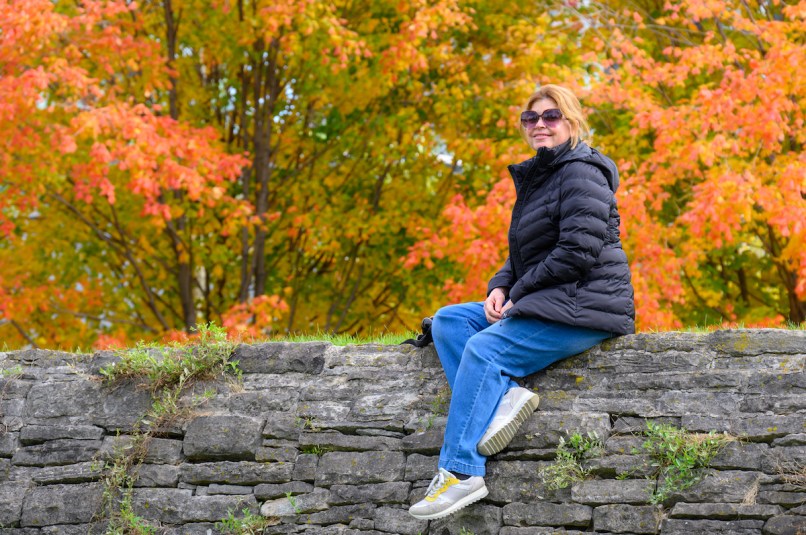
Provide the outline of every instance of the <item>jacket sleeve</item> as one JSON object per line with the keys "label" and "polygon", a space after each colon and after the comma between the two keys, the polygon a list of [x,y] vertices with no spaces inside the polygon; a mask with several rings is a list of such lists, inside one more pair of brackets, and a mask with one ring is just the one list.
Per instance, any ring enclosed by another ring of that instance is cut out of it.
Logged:
{"label": "jacket sleeve", "polygon": [[503,266],[493,277],[488,283],[487,294],[489,296],[493,289],[500,287],[507,288],[507,293],[514,283],[514,275],[511,266],[510,256],[508,256]]}
{"label": "jacket sleeve", "polygon": [[607,225],[609,217],[612,192],[605,178],[597,168],[589,164],[578,162],[565,166],[560,188],[559,219],[559,238],[555,247],[543,261],[535,265],[519,280],[511,287],[510,298],[514,303],[526,295],[543,288],[580,280],[588,273],[601,253],[607,233]]}

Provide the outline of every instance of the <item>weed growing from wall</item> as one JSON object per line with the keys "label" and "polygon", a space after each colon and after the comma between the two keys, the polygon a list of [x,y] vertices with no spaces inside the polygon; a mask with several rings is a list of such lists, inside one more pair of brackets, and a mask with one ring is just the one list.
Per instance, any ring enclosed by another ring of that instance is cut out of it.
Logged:
{"label": "weed growing from wall", "polygon": [[325,445],[317,444],[312,444],[308,445],[300,446],[299,451],[304,454],[311,454],[316,455],[320,457],[326,453],[333,451],[333,448]]}
{"label": "weed growing from wall", "polygon": [[300,514],[302,512],[300,507],[298,506],[297,501],[295,496],[293,496],[291,491],[287,491],[286,493],[286,497],[296,514]]}
{"label": "weed growing from wall", "polygon": [[590,432],[585,435],[575,433],[569,436],[568,441],[561,437],[556,453],[555,461],[550,465],[540,470],[539,475],[548,489],[553,490],[565,488],[577,482],[590,478],[590,472],[582,463],[587,459],[598,457],[603,454],[603,443],[595,432]]}
{"label": "weed growing from wall", "polygon": [[175,344],[164,347],[149,347],[140,343],[133,349],[120,353],[121,361],[99,370],[109,383],[128,378],[144,380],[143,385],[153,392],[170,387],[183,387],[194,381],[216,378],[222,374],[228,373],[241,377],[236,361],[228,361],[235,347],[235,343],[227,339],[226,330],[212,324],[199,326],[197,337],[191,345],[181,345]]}
{"label": "weed growing from wall", "polygon": [[[119,353],[120,361],[100,370],[105,382],[110,385],[123,380],[141,380],[140,386],[152,392],[152,406],[142,418],[128,443],[115,448],[110,460],[103,463],[103,516],[108,519],[107,535],[145,535],[156,533],[156,528],[133,513],[131,501],[133,485],[137,477],[137,469],[143,461],[148,450],[148,442],[163,428],[178,419],[190,416],[195,408],[214,395],[214,391],[208,389],[200,396],[194,396],[187,405],[179,402],[189,387],[201,380],[209,380],[229,375],[240,379],[241,373],[236,362],[229,360],[236,345],[228,340],[223,328],[210,324],[199,326],[197,338],[189,345],[172,345],[165,347],[147,347],[140,344],[134,349]],[[250,527],[258,525],[251,515],[237,518],[231,513],[222,526],[241,526],[244,530],[226,533],[248,534],[262,532],[262,528],[249,531]]]}
{"label": "weed growing from wall", "polygon": [[303,430],[309,430],[313,432],[319,432],[320,428],[316,426],[315,421],[315,417],[311,416],[302,416],[304,417],[297,416],[294,421],[295,425],[299,428]]}
{"label": "weed growing from wall", "polygon": [[10,368],[4,368],[0,369],[0,378],[7,379],[13,379],[18,377],[22,375],[23,371],[23,367],[18,364]]}
{"label": "weed growing from wall", "polygon": [[682,428],[648,421],[644,433],[646,439],[642,446],[641,450],[649,455],[656,470],[654,477],[658,480],[650,501],[654,504],[662,503],[674,494],[689,488],[702,479],[706,468],[724,445],[732,439],[726,435],[720,435],[712,431],[706,434],[691,433]]}
{"label": "weed growing from wall", "polygon": [[432,414],[439,416],[446,416],[448,412],[452,392],[451,391],[449,386],[446,385],[439,389],[430,404]]}
{"label": "weed growing from wall", "polygon": [[136,432],[131,437],[131,441],[125,441],[118,436],[109,460],[93,465],[93,470],[102,472],[101,480],[103,484],[102,505],[102,517],[108,519],[106,535],[148,535],[156,533],[156,528],[133,512],[131,500],[133,486],[136,479],[136,467],[141,464],[146,454],[150,435],[146,433]]}
{"label": "weed growing from wall", "polygon": [[437,417],[446,416],[450,405],[451,393],[450,387],[447,385],[443,385],[436,393],[434,397],[429,404],[430,408],[430,413],[419,421],[422,425],[421,430],[425,431],[432,428]]}
{"label": "weed growing from wall", "polygon": [[263,534],[265,529],[279,523],[279,519],[272,517],[268,518],[253,514],[247,507],[241,511],[240,517],[232,511],[228,511],[228,516],[215,524],[216,529],[226,535],[256,535]]}
{"label": "weed growing from wall", "polygon": [[806,462],[800,461],[778,461],[776,468],[777,473],[782,476],[783,480],[788,484],[793,486],[798,492],[806,492]]}

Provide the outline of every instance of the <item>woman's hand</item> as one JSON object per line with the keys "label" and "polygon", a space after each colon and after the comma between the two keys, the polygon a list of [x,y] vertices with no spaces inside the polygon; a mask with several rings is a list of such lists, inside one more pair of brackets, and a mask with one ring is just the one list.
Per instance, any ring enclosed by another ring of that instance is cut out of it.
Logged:
{"label": "woman's hand", "polygon": [[500,320],[503,312],[511,306],[511,304],[505,307],[504,304],[506,300],[506,294],[503,288],[495,288],[489,294],[484,303],[484,307],[485,315],[489,323],[494,323]]}

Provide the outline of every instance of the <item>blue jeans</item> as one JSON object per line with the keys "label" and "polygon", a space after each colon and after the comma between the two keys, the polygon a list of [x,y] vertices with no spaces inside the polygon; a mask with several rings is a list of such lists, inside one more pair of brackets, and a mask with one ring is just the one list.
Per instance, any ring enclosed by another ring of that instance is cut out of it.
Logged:
{"label": "blue jeans", "polygon": [[611,337],[613,333],[532,318],[507,317],[491,325],[486,319],[482,302],[446,306],[437,312],[432,324],[434,343],[452,393],[443,445],[440,453],[439,466],[449,471],[475,476],[484,476],[486,457],[477,452],[477,444],[491,422],[498,404],[507,390],[518,385],[511,377],[523,377],[541,370],[560,360],[580,353]]}

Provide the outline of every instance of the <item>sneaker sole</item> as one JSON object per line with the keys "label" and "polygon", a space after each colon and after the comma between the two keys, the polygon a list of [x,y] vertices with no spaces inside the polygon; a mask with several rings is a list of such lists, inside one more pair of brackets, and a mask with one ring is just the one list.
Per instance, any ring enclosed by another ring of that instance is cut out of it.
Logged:
{"label": "sneaker sole", "polygon": [[430,520],[442,518],[458,511],[465,507],[474,503],[480,500],[488,495],[488,490],[485,486],[463,498],[444,510],[436,513],[420,515],[410,512],[412,517],[422,520]]}
{"label": "sneaker sole", "polygon": [[477,448],[479,453],[486,456],[491,456],[503,450],[513,439],[516,433],[520,427],[526,420],[537,408],[539,404],[539,396],[536,394],[527,400],[518,412],[516,416],[500,430],[485,441],[478,444]]}

